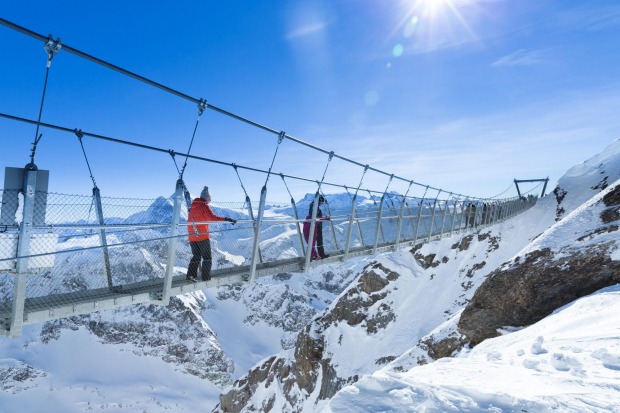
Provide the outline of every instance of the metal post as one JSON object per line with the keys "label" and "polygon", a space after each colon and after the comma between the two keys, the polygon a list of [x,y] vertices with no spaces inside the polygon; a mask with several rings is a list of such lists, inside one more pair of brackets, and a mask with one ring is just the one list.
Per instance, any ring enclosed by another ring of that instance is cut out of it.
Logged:
{"label": "metal post", "polygon": [[[374,242],[373,249],[373,255],[375,255],[377,251],[378,240],[380,229],[382,233],[382,229],[381,224],[383,205],[385,194],[385,192],[382,196],[378,212],[377,222],[377,226],[375,232]],[[385,238],[384,241],[385,243]]]}
{"label": "metal post", "polygon": [[[356,202],[357,192],[352,199],[352,206],[349,221],[349,225],[347,229],[347,233],[345,242],[344,259],[345,262],[348,258],[350,248],[352,231],[353,225],[353,221],[355,220],[356,208]],[[363,238],[361,241],[363,246]]]}
{"label": "metal post", "polygon": [[[364,246],[364,240],[362,231],[361,226],[360,220],[358,219],[356,219],[356,223],[357,225],[360,242],[361,245]],[[356,212],[355,210],[355,214],[356,218],[357,218]],[[355,205],[354,208],[355,209]]]}
{"label": "metal post", "polygon": [[99,225],[101,226],[99,233],[100,244],[102,248],[104,265],[104,270],[108,285],[108,289],[112,292],[118,292],[122,288],[120,287],[115,288],[113,284],[109,254],[105,230],[105,224],[101,199],[99,187],[95,186],[93,189],[93,194],[95,209]]}
{"label": "metal post", "polygon": [[[339,250],[337,239],[333,222],[330,218],[329,222],[328,220],[330,226],[332,237],[334,244],[334,250],[337,251]],[[327,212],[331,219],[332,216],[327,200],[325,200],[325,204]]]}
{"label": "metal post", "polygon": [[22,222],[20,222],[16,256],[16,269],[13,304],[12,302],[12,308],[9,337],[16,338],[21,335],[24,319],[26,290],[27,286],[27,275],[29,258],[19,258],[26,257],[30,254],[30,238],[32,227],[34,212],[36,182],[37,180],[37,167],[33,162],[25,166],[23,193],[24,199]]}
{"label": "metal post", "polygon": [[545,194],[546,188],[549,180],[548,176],[544,181],[545,182],[543,186],[541,194],[541,198],[545,196]]}
{"label": "metal post", "polygon": [[445,207],[443,216],[442,220],[442,224],[440,232],[440,240],[442,237],[444,232],[446,216],[449,209],[448,203],[452,195],[452,193],[449,193],[449,195],[445,202],[444,207]]}
{"label": "metal post", "polygon": [[404,210],[407,204],[406,201],[407,193],[408,193],[411,186],[411,182],[407,191],[403,197],[401,207],[400,214],[398,220],[398,226],[395,244],[395,249],[398,249],[401,237],[402,225],[403,218],[404,214]]}
{"label": "metal post", "polygon": [[[411,232],[412,238],[414,235],[416,230],[413,221],[414,215],[411,207],[407,207],[409,221],[409,225],[411,228]],[[415,200],[415,197],[412,199]]]}
{"label": "metal post", "polygon": [[[248,211],[249,216],[252,221],[255,222],[252,206],[251,201],[248,195],[246,195],[246,201],[245,201],[247,205]],[[260,263],[264,262],[263,261],[261,252],[259,247],[258,254],[258,258]]]}
{"label": "metal post", "polygon": [[[459,232],[460,234],[463,228],[462,226],[464,217],[467,212],[466,207],[466,203],[467,203],[469,199],[467,197],[462,203],[460,216],[459,223]],[[467,230],[467,228],[464,229]],[[467,219],[466,222],[467,224]]]}
{"label": "metal post", "polygon": [[315,233],[316,225],[316,220],[318,209],[319,192],[317,189],[314,199],[313,203],[313,207],[311,217],[311,221],[309,230],[307,246],[305,259],[304,266],[304,271],[306,274],[309,270],[310,263],[313,250],[312,245],[313,247],[313,241]]}
{"label": "metal post", "polygon": [[[430,223],[429,234],[428,232],[427,242],[429,242],[431,240],[434,222],[436,211],[437,204],[438,202],[438,198],[436,197],[434,201],[433,209],[432,211]],[[439,197],[439,192],[438,195]]]}
{"label": "metal post", "polygon": [[449,236],[452,236],[453,234],[456,218],[456,214],[458,205],[458,201],[456,200],[454,200],[454,208],[451,221],[451,227],[450,231]]}
{"label": "metal post", "polygon": [[420,202],[417,220],[415,227],[414,241],[414,245],[416,244],[419,232],[420,220],[421,220],[422,212],[423,207],[425,198],[423,197]]}
{"label": "metal post", "polygon": [[250,279],[249,281],[251,285],[255,282],[256,272],[256,266],[260,256],[259,242],[260,238],[260,226],[262,222],[266,201],[267,188],[265,184],[261,191],[258,214],[257,218],[254,222],[254,237],[252,255],[251,267],[250,274]]}
{"label": "metal post", "polygon": [[305,247],[304,245],[302,232],[299,225],[299,218],[298,213],[294,199],[291,196],[291,202],[292,208],[294,215],[295,220],[295,224],[297,231],[300,244],[301,257],[305,255]]}
{"label": "metal post", "polygon": [[162,305],[167,306],[170,301],[174,266],[176,261],[176,248],[178,236],[178,228],[180,220],[180,213],[183,200],[183,194],[185,186],[182,179],[178,179],[176,185],[174,197],[174,203],[172,220],[170,230],[170,237],[168,244],[166,271],[163,284],[163,290],[161,302]]}

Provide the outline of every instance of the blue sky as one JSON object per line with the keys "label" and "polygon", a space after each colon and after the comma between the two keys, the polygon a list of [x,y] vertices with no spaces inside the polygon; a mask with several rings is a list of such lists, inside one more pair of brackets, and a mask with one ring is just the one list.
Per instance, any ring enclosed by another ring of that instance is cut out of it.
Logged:
{"label": "blue sky", "polygon": [[[599,152],[620,136],[620,4],[616,1],[539,0],[311,1],[115,1],[100,2],[4,0],[0,17],[41,34],[62,38],[63,43],[233,113],[364,164],[419,182],[459,193],[484,197],[497,195],[509,187],[513,179],[550,178],[550,189],[567,169]],[[197,116],[197,105],[62,51],[52,61],[42,121],[186,153]],[[96,181],[104,195],[149,198],[172,193],[178,175],[170,156],[85,138],[84,143]],[[41,42],[0,25],[3,52],[0,58],[0,112],[32,119],[38,115],[47,57]],[[192,154],[267,170],[276,147],[278,137],[208,110],[202,116],[192,150]],[[43,128],[35,160],[40,169],[50,169],[50,191],[89,195],[92,184],[76,136]],[[208,184],[215,201],[242,201],[242,192],[233,168],[190,160],[184,178],[193,196]],[[328,156],[287,140],[280,145],[273,171],[320,180]],[[1,166],[23,166],[28,162],[36,127],[0,118]],[[328,168],[326,181],[358,186],[363,169],[335,159]],[[239,171],[252,200],[257,199],[266,176]],[[269,180],[269,200],[286,202],[289,198],[278,176]],[[388,182],[387,176],[368,172],[362,186],[383,192]],[[297,199],[317,188],[311,184],[289,181],[289,187]],[[408,184],[393,181],[389,189],[404,193]]]}

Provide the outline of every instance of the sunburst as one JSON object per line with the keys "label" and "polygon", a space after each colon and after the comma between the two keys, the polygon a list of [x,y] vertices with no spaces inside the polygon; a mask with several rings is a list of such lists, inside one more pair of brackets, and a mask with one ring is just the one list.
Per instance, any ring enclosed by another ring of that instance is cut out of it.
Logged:
{"label": "sunburst", "polygon": [[464,14],[464,10],[471,11],[480,0],[410,0],[403,3],[403,18],[398,27],[410,45],[409,49],[413,48],[419,51],[429,51],[469,41],[478,41],[475,33]]}

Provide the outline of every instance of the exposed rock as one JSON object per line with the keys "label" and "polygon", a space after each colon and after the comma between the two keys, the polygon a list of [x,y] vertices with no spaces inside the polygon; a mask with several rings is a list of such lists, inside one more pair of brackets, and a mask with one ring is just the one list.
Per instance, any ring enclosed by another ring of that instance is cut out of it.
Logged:
{"label": "exposed rock", "polygon": [[584,250],[576,250],[556,258],[550,249],[536,250],[526,255],[524,260],[509,267],[494,271],[489,277],[476,291],[471,301],[462,313],[458,326],[460,332],[466,336],[475,345],[486,339],[500,335],[496,329],[507,326],[527,326],[540,320],[558,308],[573,301],[578,298],[592,293],[604,287],[620,283],[620,262],[610,260],[608,249],[612,246],[599,244]]}
{"label": "exposed rock", "polygon": [[[350,325],[358,325],[366,321],[366,331],[370,334],[376,333],[379,329],[384,327],[395,318],[394,314],[386,303],[382,303],[378,312],[371,318],[368,317],[367,310],[376,303],[384,299],[388,293],[382,291],[390,282],[395,280],[400,276],[377,263],[370,266],[367,266],[365,272],[359,277],[357,288],[351,288],[347,292],[335,305],[332,311],[320,318],[322,324],[326,326],[330,324],[345,321]],[[378,272],[374,270],[377,269],[382,273],[387,274],[385,278]]]}
{"label": "exposed rock", "polygon": [[473,264],[471,268],[467,271],[466,276],[466,277],[471,278],[473,277],[475,272],[478,270],[482,269],[486,264],[486,263],[487,262],[483,261],[480,263]]}
{"label": "exposed rock", "polygon": [[37,386],[36,381],[38,378],[45,377],[47,373],[35,368],[28,364],[14,359],[3,359],[0,365],[0,389],[6,392],[15,394],[33,387]]}
{"label": "exposed rock", "polygon": [[246,404],[251,396],[256,390],[259,384],[267,379],[269,373],[277,357],[271,357],[265,361],[262,365],[253,369],[243,378],[235,382],[233,389],[220,395],[219,411],[230,413],[238,413]]}
{"label": "exposed rock", "polygon": [[452,245],[450,249],[457,249],[457,247],[459,251],[464,251],[468,249],[470,245],[473,240],[473,235],[471,234],[464,237],[458,242]]}
{"label": "exposed rock", "polygon": [[565,213],[565,209],[561,206],[562,202],[567,194],[567,191],[558,186],[553,190],[553,194],[555,195],[557,203],[556,210],[556,221],[559,221],[564,213]]}
{"label": "exposed rock", "polygon": [[203,301],[185,301],[173,296],[168,307],[153,305],[137,305],[108,312],[119,316],[103,317],[98,313],[55,320],[44,324],[41,334],[41,341],[45,343],[59,338],[64,329],[76,330],[82,327],[87,329],[106,344],[133,344],[132,351],[138,355],[149,355],[158,357],[167,362],[176,365],[178,369],[192,375],[207,379],[215,384],[223,387],[230,384],[234,365],[233,361],[226,356],[218,345],[214,334],[208,327],[197,312]]}
{"label": "exposed rock", "polygon": [[417,253],[419,254],[414,254],[415,259],[422,268],[427,269],[432,267],[436,267],[441,263],[438,261],[434,261],[436,254],[429,254],[425,256],[422,256],[424,255]]}
{"label": "exposed rock", "polygon": [[609,233],[613,232],[618,231],[619,228],[618,225],[612,225],[610,226],[604,227],[600,227],[578,238],[577,237],[577,241],[581,241],[588,240],[598,235],[605,233]]}
{"label": "exposed rock", "polygon": [[491,235],[491,232],[487,232],[483,233],[479,233],[478,236],[478,241],[481,242],[487,240],[488,240],[489,246],[487,252],[491,252],[497,250],[499,247],[499,243],[502,239],[498,236],[495,236]]}
{"label": "exposed rock", "polygon": [[[370,334],[375,334],[396,318],[386,298],[390,294],[386,287],[401,276],[376,262],[368,265],[351,288],[334,303],[332,309],[313,321],[298,334],[291,360],[283,358],[270,358],[259,367],[252,370],[244,377],[234,383],[233,387],[220,396],[220,402],[214,411],[218,412],[237,413],[241,411],[266,411],[274,406],[269,399],[265,401],[252,400],[252,396],[262,387],[278,386],[287,403],[287,411],[302,413],[304,406],[304,402],[310,395],[317,400],[329,399],[343,387],[358,380],[358,376],[346,377],[339,377],[333,366],[330,354],[326,353],[326,340],[323,334],[329,327],[343,322],[353,326],[360,325]],[[368,310],[381,301],[380,305],[374,309],[371,316]],[[388,363],[387,359],[376,361],[380,363]]]}
{"label": "exposed rock", "polygon": [[603,202],[608,208],[601,212],[600,217],[603,223],[609,223],[615,221],[620,220],[620,185],[618,185],[604,196],[602,200]]}
{"label": "exposed rock", "polygon": [[604,195],[602,199],[604,204],[609,207],[610,206],[615,206],[620,205],[620,185],[617,185],[617,186]]}
{"label": "exposed rock", "polygon": [[[609,176],[605,176],[603,179],[593,186],[592,187],[591,189],[595,190],[598,189],[602,190],[607,189]],[[606,172],[602,171],[601,170],[601,174],[603,174]]]}
{"label": "exposed rock", "polygon": [[[462,335],[455,332],[450,335],[439,340],[435,341],[434,337],[428,337],[420,341],[419,347],[426,351],[429,357],[433,360],[437,360],[444,357],[450,357],[463,348],[468,342],[467,338]],[[424,360],[421,364],[425,364]]]}

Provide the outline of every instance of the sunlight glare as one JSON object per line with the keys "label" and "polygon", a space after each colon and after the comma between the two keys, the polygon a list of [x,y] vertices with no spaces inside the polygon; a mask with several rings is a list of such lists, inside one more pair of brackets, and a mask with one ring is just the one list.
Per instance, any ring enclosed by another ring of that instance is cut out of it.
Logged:
{"label": "sunlight glare", "polygon": [[416,44],[413,48],[405,47],[409,50],[429,51],[463,42],[465,38],[477,41],[477,37],[462,13],[468,11],[471,17],[471,11],[476,8],[476,3],[480,0],[406,0],[402,3],[405,8],[403,19],[399,26],[403,36]]}

